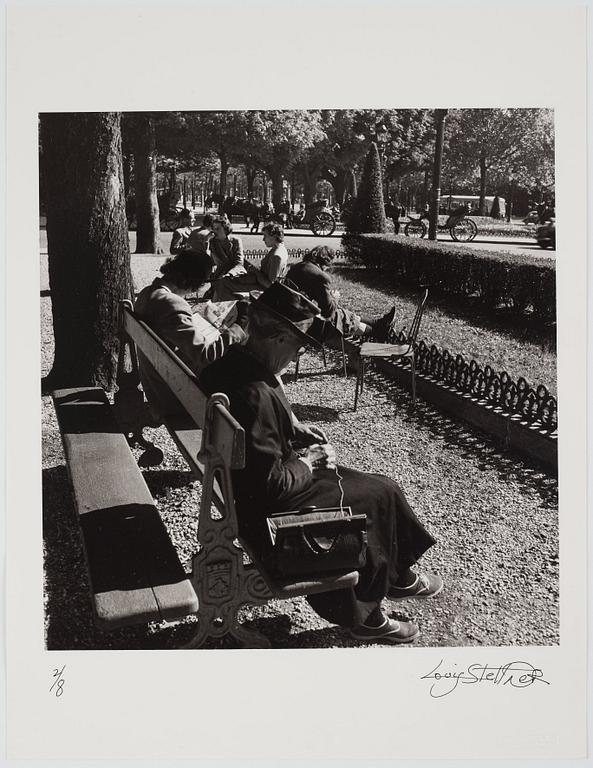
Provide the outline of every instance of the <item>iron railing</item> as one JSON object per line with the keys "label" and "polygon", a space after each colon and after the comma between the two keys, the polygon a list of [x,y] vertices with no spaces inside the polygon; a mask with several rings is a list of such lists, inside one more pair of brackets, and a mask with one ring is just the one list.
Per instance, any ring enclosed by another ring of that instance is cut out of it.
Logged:
{"label": "iron railing", "polygon": [[[257,261],[262,260],[268,251],[264,249],[248,249],[243,251],[244,257],[250,260]],[[291,262],[302,260],[303,257],[310,249],[293,248],[288,250],[289,258]],[[331,264],[345,264],[349,262],[345,252],[341,250],[335,250],[335,257]]]}
{"label": "iron railing", "polygon": [[[453,355],[447,349],[441,350],[435,345],[420,341],[415,344],[416,370],[438,382],[483,401],[485,405],[499,408],[512,415],[516,414],[524,421],[549,433],[555,432],[558,425],[557,400],[542,383],[534,389],[523,376],[515,382],[506,371],[498,373],[489,365],[482,367],[473,359],[468,362],[461,354]],[[405,344],[406,334],[402,331],[397,335],[396,342]]]}

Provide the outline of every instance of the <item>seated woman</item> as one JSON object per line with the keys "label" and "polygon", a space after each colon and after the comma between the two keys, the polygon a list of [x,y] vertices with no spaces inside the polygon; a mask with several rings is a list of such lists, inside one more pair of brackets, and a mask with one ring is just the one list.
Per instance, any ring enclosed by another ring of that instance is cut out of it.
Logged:
{"label": "seated woman", "polygon": [[[246,302],[238,302],[236,323],[219,331],[198,314],[192,314],[192,310],[185,297],[190,293],[196,291],[208,281],[212,266],[207,250],[208,240],[204,235],[201,251],[183,251],[168,259],[160,268],[163,277],[157,278],[140,292],[136,300],[134,309],[139,318],[145,321],[163,341],[167,343],[194,372],[199,373],[208,365],[223,355],[230,345],[244,342],[246,338]],[[162,383],[156,372],[145,357],[138,350],[140,377],[154,418],[160,422],[164,416],[179,412],[179,404]]]}
{"label": "seated woman", "polygon": [[325,271],[335,257],[335,250],[326,246],[318,246],[305,254],[303,261],[291,267],[286,275],[288,282],[318,304],[322,318],[326,320],[344,335],[360,335],[373,336],[376,340],[381,342],[387,340],[387,334],[395,312],[395,307],[385,315],[379,318],[365,318],[339,305],[338,301],[340,297],[339,291],[331,289],[331,279]]}
{"label": "seated woman", "polygon": [[263,259],[259,268],[245,261],[246,274],[220,278],[213,286],[213,301],[228,301],[244,298],[244,294],[253,291],[262,291],[268,287],[276,280],[283,278],[286,274],[288,263],[288,252],[283,243],[284,235],[282,226],[276,223],[268,223],[263,228],[263,240],[269,251]]}
{"label": "seated woman", "polygon": [[214,264],[214,269],[211,279],[213,283],[224,277],[233,277],[246,273],[244,263],[242,239],[232,234],[232,224],[226,215],[213,216],[212,223],[212,231],[214,235],[210,242],[211,257]]}
{"label": "seated woman", "polygon": [[172,238],[170,246],[170,254],[177,254],[186,248],[188,240],[193,230],[192,228],[193,216],[189,209],[183,208],[179,214],[179,228],[175,229]]}
{"label": "seated woman", "polygon": [[[352,637],[367,642],[405,643],[413,641],[420,633],[415,623],[390,620],[382,611],[382,598],[401,599],[435,596],[444,586],[441,577],[417,574],[410,568],[435,541],[418,520],[396,483],[381,475],[364,473],[336,465],[335,452],[320,429],[301,425],[295,418],[288,403],[279,377],[303,345],[316,342],[307,334],[318,312],[318,307],[301,294],[276,281],[256,300],[249,305],[248,338],[245,346],[233,346],[223,358],[207,368],[200,376],[200,385],[208,393],[223,391],[229,396],[231,413],[245,429],[246,453],[245,468],[233,472],[239,531],[264,564],[270,561],[271,545],[265,518],[272,513],[298,510],[308,506],[326,507],[339,505],[343,494],[343,503],[351,507],[353,514],[366,514],[368,544],[366,565],[360,571],[356,587],[309,596],[308,601],[320,616],[349,629]],[[300,457],[295,450],[298,444],[305,449]]]}
{"label": "seated woman", "polygon": [[192,252],[201,253],[204,235],[207,235],[210,239],[213,235],[212,230],[213,216],[207,214],[203,217],[202,224],[198,227],[193,229],[186,241],[184,249]]}

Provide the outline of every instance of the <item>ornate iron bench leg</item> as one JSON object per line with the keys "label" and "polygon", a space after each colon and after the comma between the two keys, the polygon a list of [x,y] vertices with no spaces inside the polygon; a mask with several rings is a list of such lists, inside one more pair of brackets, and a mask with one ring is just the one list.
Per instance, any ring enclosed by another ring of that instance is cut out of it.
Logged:
{"label": "ornate iron bench leg", "polygon": [[[246,567],[243,562],[243,549],[238,545],[236,515],[230,470],[212,448],[210,432],[211,416],[208,411],[205,421],[201,458],[205,465],[200,506],[198,534],[199,550],[192,560],[192,582],[199,601],[198,621],[199,625],[196,635],[185,648],[199,648],[209,636],[217,638],[229,634],[245,647],[268,648],[270,643],[265,636],[240,624],[238,614],[242,606],[266,603],[273,596],[258,569]],[[213,488],[215,477],[219,483],[225,503],[222,517],[212,517]],[[209,409],[215,408],[215,396],[209,400]],[[224,404],[224,396],[220,395],[220,402]]]}

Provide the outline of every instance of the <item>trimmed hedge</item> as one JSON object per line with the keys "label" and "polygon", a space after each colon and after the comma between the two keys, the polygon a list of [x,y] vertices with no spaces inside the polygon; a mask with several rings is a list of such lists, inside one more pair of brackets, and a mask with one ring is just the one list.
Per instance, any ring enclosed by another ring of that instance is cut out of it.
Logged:
{"label": "trimmed hedge", "polygon": [[478,250],[456,244],[412,239],[403,236],[362,234],[343,235],[342,242],[349,260],[363,263],[369,268],[380,269],[395,280],[408,282],[416,285],[427,284],[446,294],[479,298],[488,311],[504,303],[518,312],[531,308],[534,314],[545,321],[556,317],[556,283],[555,262],[549,258],[498,251]]}

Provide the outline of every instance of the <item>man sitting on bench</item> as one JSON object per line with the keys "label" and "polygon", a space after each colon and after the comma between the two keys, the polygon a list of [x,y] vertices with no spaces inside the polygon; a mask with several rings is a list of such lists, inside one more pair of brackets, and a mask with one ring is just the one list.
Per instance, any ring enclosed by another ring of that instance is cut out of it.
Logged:
{"label": "man sitting on bench", "polygon": [[[134,309],[138,317],[149,325],[162,340],[166,342],[197,375],[208,365],[222,356],[230,345],[244,342],[246,338],[245,328],[247,321],[247,302],[237,302],[236,307],[236,321],[229,327],[218,330],[197,313],[192,313],[192,308],[184,297],[198,290],[208,281],[212,268],[212,263],[205,246],[201,252],[182,251],[166,261],[160,269],[163,275],[141,291],[136,300]],[[178,412],[180,406],[140,351],[138,357],[141,380],[153,417],[160,422],[164,415]],[[203,242],[207,247],[207,236]]]}
{"label": "man sitting on bench", "polygon": [[[368,543],[366,566],[360,570],[358,586],[308,596],[309,603],[320,616],[349,629],[351,636],[363,642],[404,643],[413,641],[419,634],[417,624],[389,619],[381,609],[382,598],[399,599],[430,597],[441,591],[443,584],[441,577],[414,573],[410,568],[435,541],[419,521],[396,483],[381,475],[364,473],[336,465],[335,451],[319,428],[307,428],[297,422],[287,401],[279,377],[305,344],[317,343],[307,334],[319,310],[318,306],[299,293],[276,281],[249,308],[248,341],[245,345],[232,347],[223,358],[204,370],[200,377],[200,386],[206,393],[223,392],[229,396],[231,413],[245,430],[246,454],[244,469],[234,471],[233,477],[239,532],[265,566],[270,554],[270,541],[266,521],[269,514],[303,509],[308,506],[331,507],[343,504],[351,507],[354,514],[366,514]],[[300,445],[304,452],[299,457],[294,449]]]}

